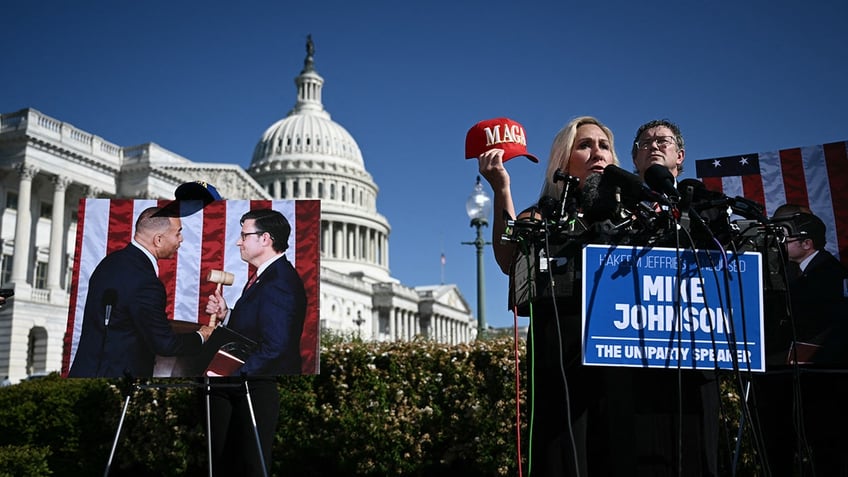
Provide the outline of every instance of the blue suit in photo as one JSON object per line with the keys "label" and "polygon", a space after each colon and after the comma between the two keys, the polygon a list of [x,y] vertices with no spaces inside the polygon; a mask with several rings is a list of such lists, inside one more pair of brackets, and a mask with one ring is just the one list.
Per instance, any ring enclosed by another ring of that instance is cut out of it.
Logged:
{"label": "blue suit in photo", "polygon": [[301,373],[300,341],[304,324],[307,299],[301,278],[284,254],[264,270],[253,284],[246,288],[232,309],[226,326],[235,331],[256,342],[257,346],[240,370],[240,374],[248,376],[271,376]]}

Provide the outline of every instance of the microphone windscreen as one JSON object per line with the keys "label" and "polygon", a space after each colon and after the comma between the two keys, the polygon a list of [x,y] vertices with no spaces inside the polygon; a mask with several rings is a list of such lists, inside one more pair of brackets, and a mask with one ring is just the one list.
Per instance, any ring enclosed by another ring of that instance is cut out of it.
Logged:
{"label": "microphone windscreen", "polygon": [[644,173],[645,181],[652,190],[665,194],[668,197],[679,197],[675,179],[670,170],[661,164],[652,164]]}
{"label": "microphone windscreen", "polygon": [[585,220],[589,223],[592,223],[614,218],[618,208],[618,202],[616,198],[616,187],[612,185],[606,174],[590,174],[585,180],[581,192],[581,207],[583,211]]}
{"label": "microphone windscreen", "polygon": [[599,197],[599,187],[602,179],[602,175],[598,173],[593,173],[586,177],[583,183],[583,186],[580,192],[580,201],[583,209],[591,209],[597,201]]}
{"label": "microphone windscreen", "polygon": [[645,195],[645,189],[644,184],[638,175],[626,171],[618,166],[612,165],[607,165],[604,170],[600,186],[601,190],[613,191],[617,187],[620,189],[623,202],[630,204],[640,201]]}

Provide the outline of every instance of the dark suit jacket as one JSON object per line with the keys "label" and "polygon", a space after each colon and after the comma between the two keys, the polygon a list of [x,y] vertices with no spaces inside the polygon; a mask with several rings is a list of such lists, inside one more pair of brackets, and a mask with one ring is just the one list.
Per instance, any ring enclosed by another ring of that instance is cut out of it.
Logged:
{"label": "dark suit jacket", "polygon": [[[127,374],[133,377],[152,377],[156,355],[171,356],[197,353],[201,349],[202,339],[198,333],[174,334],[166,314],[166,291],[148,257],[136,246],[129,244],[124,248],[108,255],[96,267],[89,280],[82,328],[76,355],[69,371],[69,377],[120,377]],[[105,326],[105,311],[104,296],[107,290],[115,290],[116,304],[112,307],[108,330]]]}
{"label": "dark suit jacket", "polygon": [[282,256],[261,273],[255,283],[244,292],[232,309],[226,326],[258,343],[257,348],[245,362],[239,372],[248,376],[269,376],[301,373],[300,341],[304,324],[307,299],[302,281],[298,273],[285,256]]}
{"label": "dark suit jacket", "polygon": [[844,295],[844,281],[848,276],[848,270],[831,254],[825,250],[820,250],[801,274],[789,283],[793,317],[797,340],[822,346],[813,359],[816,364],[833,364],[846,362],[846,352],[845,345],[848,341],[848,300]]}

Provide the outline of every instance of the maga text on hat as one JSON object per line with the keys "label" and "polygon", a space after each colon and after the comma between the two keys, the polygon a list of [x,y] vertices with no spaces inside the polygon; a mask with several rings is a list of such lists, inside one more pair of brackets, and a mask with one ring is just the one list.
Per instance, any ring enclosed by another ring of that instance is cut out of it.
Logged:
{"label": "maga text on hat", "polygon": [[534,162],[539,162],[537,158],[527,151],[527,143],[525,130],[521,124],[508,118],[500,117],[479,122],[469,129],[466,136],[466,159],[478,157],[486,151],[495,148],[504,149],[503,163],[517,156],[524,156]]}

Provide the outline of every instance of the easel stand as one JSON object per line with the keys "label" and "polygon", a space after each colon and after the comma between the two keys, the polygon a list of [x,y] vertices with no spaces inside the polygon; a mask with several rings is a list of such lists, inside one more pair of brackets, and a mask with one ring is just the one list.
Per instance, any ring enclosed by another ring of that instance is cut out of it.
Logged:
{"label": "easel stand", "polygon": [[117,446],[120,435],[132,393],[138,387],[132,381],[132,377],[124,377],[124,382],[122,388],[124,396],[124,402],[118,425],[104,473],[104,477],[108,477]]}
{"label": "easel stand", "polygon": [[[244,386],[250,414],[259,459],[262,466],[264,476],[269,477],[261,446],[261,442],[247,378],[243,378],[243,383],[220,383],[212,384],[209,377],[204,377],[203,387],[205,388],[208,467],[209,477],[213,477],[212,443],[211,432],[211,401],[210,396],[213,388],[230,388]],[[121,386],[124,397],[124,401],[121,414],[103,476],[108,477],[110,472],[132,394],[137,391],[145,389],[162,389],[192,387],[199,387],[201,384],[189,383],[159,384],[140,384],[130,377],[125,377],[123,385]]]}

